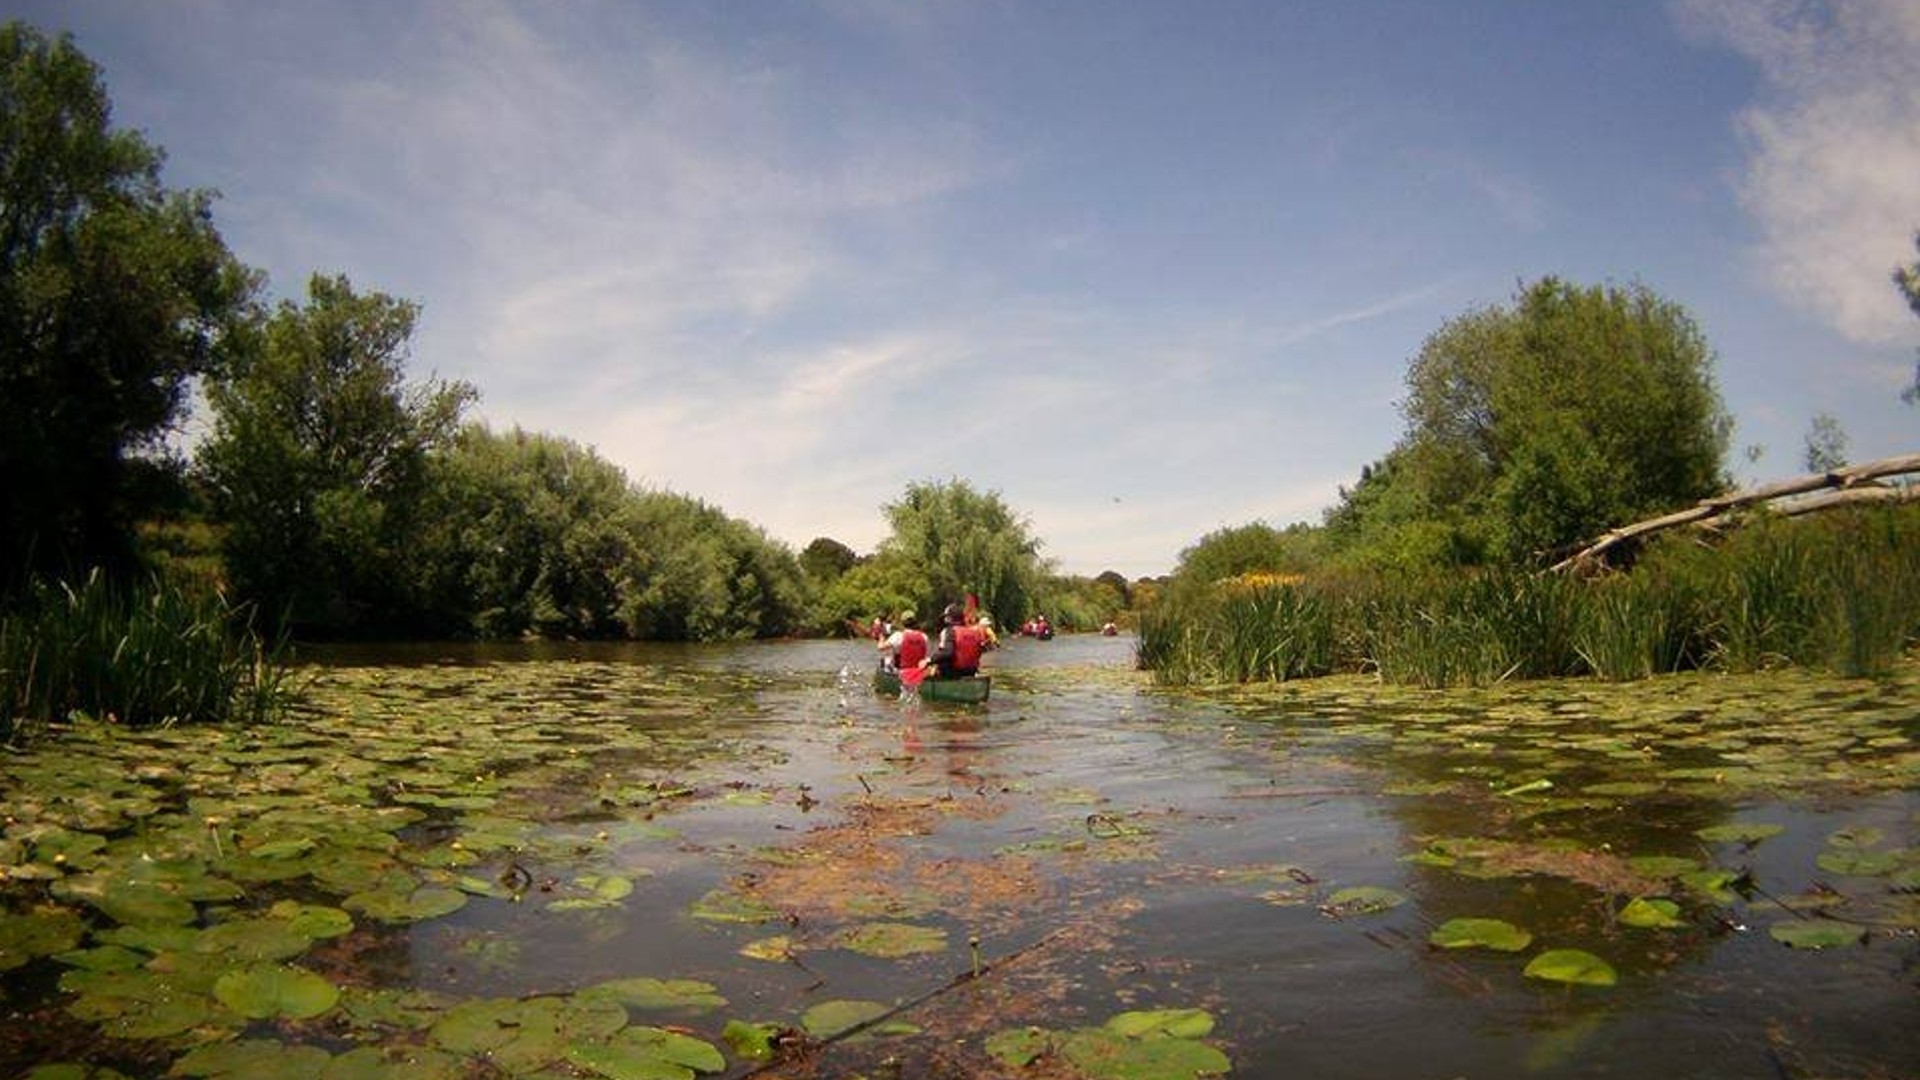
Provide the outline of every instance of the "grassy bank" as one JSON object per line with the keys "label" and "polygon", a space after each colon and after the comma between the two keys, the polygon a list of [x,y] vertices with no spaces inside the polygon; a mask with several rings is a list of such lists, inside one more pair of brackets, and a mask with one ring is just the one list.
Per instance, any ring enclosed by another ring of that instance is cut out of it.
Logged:
{"label": "grassy bank", "polygon": [[1139,662],[1167,684],[1288,680],[1342,671],[1369,671],[1390,683],[1430,687],[1481,685],[1506,679],[1589,676],[1622,681],[1693,668],[1744,672],[1784,666],[1814,667],[1850,677],[1884,673],[1920,635],[1920,507],[1834,513],[1815,519],[1760,520],[1708,545],[1696,535],[1669,537],[1649,547],[1631,570],[1590,579],[1509,571],[1458,572],[1370,577],[1332,574],[1301,579],[1245,578],[1204,585],[1187,582],[1141,618]]}

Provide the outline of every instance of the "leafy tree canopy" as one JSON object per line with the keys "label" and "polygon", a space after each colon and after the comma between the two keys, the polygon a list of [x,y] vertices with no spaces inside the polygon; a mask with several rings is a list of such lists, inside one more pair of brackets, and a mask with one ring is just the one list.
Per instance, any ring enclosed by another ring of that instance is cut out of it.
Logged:
{"label": "leafy tree canopy", "polygon": [[134,132],[113,129],[110,102],[97,67],[64,36],[54,41],[18,21],[0,26],[0,476],[0,574],[78,569],[87,564],[127,565],[133,523],[144,509],[132,477],[180,415],[190,380],[222,361],[233,321],[248,316],[257,276],[233,259],[212,222],[210,193],[168,190],[159,180],[163,155]]}
{"label": "leafy tree canopy", "polygon": [[427,455],[450,441],[475,391],[464,382],[407,382],[404,362],[418,307],[376,292],[359,295],[345,278],[314,276],[305,306],[284,301],[235,362],[207,387],[215,429],[197,456],[220,516],[229,527],[224,549],[229,572],[242,595],[289,614],[296,624],[312,629],[368,628],[403,620],[416,606],[407,565],[421,498],[427,487]]}
{"label": "leafy tree canopy", "polygon": [[1723,460],[1731,425],[1712,378],[1713,354],[1688,313],[1643,287],[1581,287],[1549,277],[1523,289],[1511,306],[1472,311],[1448,323],[1428,339],[1407,374],[1406,433],[1389,457],[1342,500],[1327,522],[1334,532],[1371,553],[1411,550],[1450,561],[1474,561],[1482,551],[1514,561],[1531,560],[1610,526],[1710,496],[1724,488]]}
{"label": "leafy tree canopy", "polygon": [[892,529],[880,550],[903,560],[927,581],[930,590],[917,598],[918,605],[932,612],[971,593],[1003,625],[1025,618],[1045,567],[1038,553],[1041,543],[1030,534],[1028,523],[1013,512],[996,492],[980,493],[964,480],[956,479],[945,482],[910,483],[900,499],[881,508]]}

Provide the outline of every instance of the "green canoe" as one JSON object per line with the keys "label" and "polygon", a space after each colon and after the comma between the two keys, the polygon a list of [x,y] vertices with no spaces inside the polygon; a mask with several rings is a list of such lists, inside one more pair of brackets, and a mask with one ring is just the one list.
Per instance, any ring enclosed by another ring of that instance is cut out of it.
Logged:
{"label": "green canoe", "polygon": [[[954,678],[927,678],[920,685],[919,696],[924,700],[976,703],[986,702],[990,691],[991,677],[984,675]],[[901,690],[901,682],[897,673],[882,670],[876,672],[874,685],[876,693],[883,696],[898,696]]]}

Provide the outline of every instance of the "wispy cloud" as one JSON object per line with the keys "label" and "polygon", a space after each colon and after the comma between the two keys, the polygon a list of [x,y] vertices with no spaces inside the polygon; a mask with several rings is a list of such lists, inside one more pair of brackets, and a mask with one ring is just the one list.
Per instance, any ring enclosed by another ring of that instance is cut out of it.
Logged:
{"label": "wispy cloud", "polygon": [[1749,153],[1739,192],[1764,234],[1756,260],[1773,288],[1855,341],[1870,345],[1896,341],[1911,330],[1910,318],[1888,284],[1888,271],[1911,251],[1912,236],[1920,224],[1920,22],[1920,6],[1909,0],[1682,0],[1676,8],[1683,28],[1726,45],[1755,61],[1766,79],[1767,98],[1744,111],[1738,121]]}

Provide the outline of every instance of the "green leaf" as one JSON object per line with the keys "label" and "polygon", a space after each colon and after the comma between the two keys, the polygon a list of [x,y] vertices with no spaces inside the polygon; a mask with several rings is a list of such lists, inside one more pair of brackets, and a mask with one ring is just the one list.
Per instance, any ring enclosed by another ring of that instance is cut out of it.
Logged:
{"label": "green leaf", "polygon": [[851,929],[840,938],[840,945],[851,951],[875,957],[894,958],[915,954],[936,953],[944,950],[947,944],[945,930],[902,923],[878,922],[865,924]]}
{"label": "green leaf", "polygon": [[1784,826],[1770,823],[1730,823],[1696,830],[1695,835],[1704,840],[1716,843],[1739,843],[1751,846],[1786,831]]}
{"label": "green leaf", "polygon": [[1607,987],[1617,984],[1617,973],[1606,961],[1590,953],[1576,949],[1556,949],[1541,953],[1528,964],[1522,973],[1527,977],[1571,984]]}
{"label": "green leaf", "polygon": [[599,997],[614,1001],[628,1007],[644,1010],[684,1010],[707,1011],[725,1006],[727,1002],[710,983],[687,979],[664,980],[648,977],[636,977],[601,983],[578,992],[577,998]]}
{"label": "green leaf", "polygon": [[868,1022],[890,1011],[891,1007],[878,1002],[857,1000],[830,1000],[816,1005],[806,1010],[801,1019],[801,1025],[807,1033],[817,1038],[828,1038]]}
{"label": "green leaf", "polygon": [[287,1046],[275,1041],[251,1039],[228,1043],[203,1044],[191,1050],[174,1063],[167,1075],[216,1078],[223,1080],[274,1080],[281,1077],[320,1077],[330,1060],[330,1055],[320,1048],[307,1045]]}
{"label": "green leaf", "polygon": [[306,1019],[325,1013],[338,1001],[339,991],[335,986],[320,976],[300,968],[278,965],[261,965],[227,973],[216,980],[213,993],[221,1003],[242,1016],[257,1019],[280,1017]]}
{"label": "green leaf", "polygon": [[1388,888],[1377,886],[1357,886],[1340,889],[1333,893],[1321,910],[1338,917],[1377,913],[1397,907],[1405,903],[1407,899],[1405,895]]}
{"label": "green leaf", "polygon": [[1833,920],[1797,920],[1772,924],[1768,932],[1773,939],[1796,949],[1824,949],[1860,943],[1866,939],[1867,931],[1864,926]]}
{"label": "green leaf", "polygon": [[780,1025],[771,1023],[751,1023],[735,1019],[727,1022],[722,1031],[722,1038],[733,1050],[737,1056],[756,1061],[769,1061],[774,1055],[774,1042],[783,1030]]}
{"label": "green leaf", "polygon": [[1534,939],[1528,931],[1500,919],[1463,917],[1449,920],[1430,933],[1428,942],[1436,947],[1450,949],[1480,947],[1506,952],[1518,952],[1528,947]]}
{"label": "green leaf", "polygon": [[1668,929],[1684,927],[1686,923],[1679,916],[1679,905],[1672,901],[1660,898],[1635,898],[1627,903],[1619,913],[1618,917],[1623,924],[1632,927],[1646,929]]}
{"label": "green leaf", "polygon": [[1079,1029],[1067,1034],[1060,1042],[1060,1054],[1092,1080],[1179,1080],[1227,1073],[1231,1067],[1231,1061],[1216,1048],[1196,1040],[1164,1037],[1140,1039],[1127,1038],[1103,1029]]}
{"label": "green leaf", "polygon": [[989,1038],[984,1045],[985,1052],[996,1060],[1014,1068],[1023,1068],[1050,1050],[1054,1036],[1037,1026],[1020,1029],[1011,1029],[999,1032]]}
{"label": "green leaf", "polygon": [[1139,1038],[1145,1036],[1166,1036],[1174,1038],[1201,1038],[1213,1031],[1215,1020],[1206,1010],[1194,1008],[1176,1008],[1159,1010],[1123,1012],[1110,1018],[1104,1026],[1106,1030],[1127,1038]]}
{"label": "green leaf", "polygon": [[66,908],[43,907],[28,913],[0,915],[0,971],[13,970],[36,958],[69,951],[77,946],[85,932],[85,926],[78,914]]}
{"label": "green leaf", "polygon": [[779,918],[781,914],[779,910],[759,900],[726,888],[721,888],[710,891],[694,903],[691,913],[694,918],[708,921],[746,923],[768,922]]}
{"label": "green leaf", "polygon": [[647,1026],[625,1028],[603,1044],[574,1045],[567,1052],[568,1061],[612,1080],[687,1080],[700,1073],[715,1073],[726,1069],[724,1055],[711,1044],[694,1037]]}

